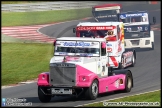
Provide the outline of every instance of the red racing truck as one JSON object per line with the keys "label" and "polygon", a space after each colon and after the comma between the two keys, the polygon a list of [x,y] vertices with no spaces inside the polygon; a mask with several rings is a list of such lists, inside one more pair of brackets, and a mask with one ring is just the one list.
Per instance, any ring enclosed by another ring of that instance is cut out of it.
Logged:
{"label": "red racing truck", "polygon": [[105,4],[101,5],[97,5],[92,7],[92,14],[96,21],[98,22],[113,21],[114,22],[119,21],[119,14],[121,13],[122,9],[122,5],[120,4]]}

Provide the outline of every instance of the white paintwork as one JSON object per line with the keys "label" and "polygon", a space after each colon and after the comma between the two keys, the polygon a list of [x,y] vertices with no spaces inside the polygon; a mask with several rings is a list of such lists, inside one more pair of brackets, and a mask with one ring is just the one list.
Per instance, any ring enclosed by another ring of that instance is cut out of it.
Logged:
{"label": "white paintwork", "polygon": [[109,7],[105,7],[95,8],[95,11],[99,11],[108,10],[114,10],[121,9],[121,7],[119,6],[113,6]]}
{"label": "white paintwork", "polygon": [[[124,47],[127,48],[138,48],[136,47],[143,48],[152,48],[152,42],[154,42],[154,31],[150,31],[150,37],[146,38],[141,38],[129,39],[125,39],[126,46]],[[139,42],[140,40],[139,45],[132,45],[131,40],[139,40]],[[145,41],[148,40],[150,40],[150,44],[145,45]]]}
{"label": "white paintwork", "polygon": [[80,41],[94,41],[105,42],[107,41],[103,38],[93,38],[79,37],[59,37],[61,38],[57,38],[57,40],[65,40],[70,41],[68,40],[73,41],[77,41],[75,40]]}
{"label": "white paintwork", "polygon": [[122,25],[124,23],[122,22],[81,22],[76,26],[113,26]]}
{"label": "white paintwork", "polygon": [[138,25],[148,25],[150,23],[148,22],[132,22],[130,23],[124,23],[124,27],[125,26]]}

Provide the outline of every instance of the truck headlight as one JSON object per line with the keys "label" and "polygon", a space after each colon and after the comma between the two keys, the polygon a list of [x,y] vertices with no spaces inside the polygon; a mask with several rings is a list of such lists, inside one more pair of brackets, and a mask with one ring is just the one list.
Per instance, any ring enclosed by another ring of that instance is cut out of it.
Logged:
{"label": "truck headlight", "polygon": [[146,45],[150,44],[150,40],[146,40],[145,42],[145,46]]}
{"label": "truck headlight", "polygon": [[42,79],[44,80],[45,79],[45,75],[42,75]]}
{"label": "truck headlight", "polygon": [[79,76],[79,81],[81,82],[85,82],[89,81],[89,77],[87,76]]}

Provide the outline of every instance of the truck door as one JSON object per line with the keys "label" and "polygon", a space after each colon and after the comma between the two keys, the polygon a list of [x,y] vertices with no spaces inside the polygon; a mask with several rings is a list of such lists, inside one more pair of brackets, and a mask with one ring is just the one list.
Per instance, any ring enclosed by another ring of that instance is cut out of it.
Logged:
{"label": "truck door", "polygon": [[[100,72],[101,77],[109,76],[108,75],[108,66],[107,68],[108,59],[106,49],[106,41],[105,43],[101,43],[101,53],[100,60],[101,64],[100,62],[101,66],[101,74]],[[104,48],[102,44],[105,44],[105,46]]]}

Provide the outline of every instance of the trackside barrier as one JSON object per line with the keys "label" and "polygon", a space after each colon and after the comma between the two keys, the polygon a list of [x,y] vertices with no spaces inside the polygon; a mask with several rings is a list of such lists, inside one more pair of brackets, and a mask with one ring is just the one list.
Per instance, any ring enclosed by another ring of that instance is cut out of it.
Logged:
{"label": "trackside barrier", "polygon": [[158,4],[158,1],[149,1],[149,4]]}
{"label": "trackside barrier", "polygon": [[[62,10],[77,9],[90,8],[96,5],[98,5],[108,3],[119,3],[126,6],[133,5],[139,2],[127,2],[113,1],[114,2],[106,1],[107,2],[103,1],[76,1],[78,2],[70,1],[58,1],[52,2],[52,1],[50,2],[44,2],[34,3],[18,4],[2,4],[1,7],[1,12],[22,12],[39,11],[43,11],[58,10]],[[140,2],[141,4],[142,2],[142,1]]]}

